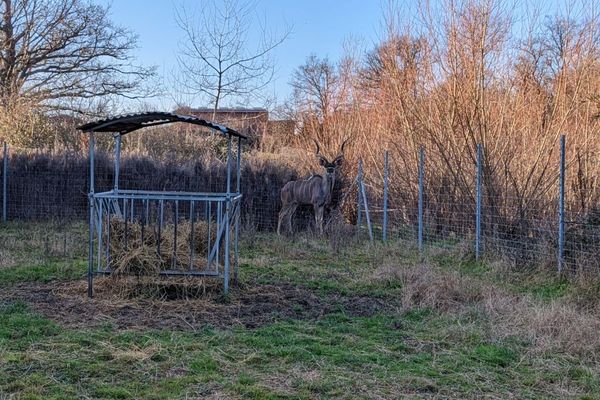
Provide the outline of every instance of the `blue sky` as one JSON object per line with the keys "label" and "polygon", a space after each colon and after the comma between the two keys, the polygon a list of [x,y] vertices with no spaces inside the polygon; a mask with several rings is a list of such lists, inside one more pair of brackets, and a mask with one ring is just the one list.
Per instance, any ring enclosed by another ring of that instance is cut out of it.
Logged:
{"label": "blue sky", "polygon": [[[290,37],[273,54],[276,64],[276,76],[269,88],[269,93],[276,96],[278,102],[282,102],[290,93],[289,82],[293,69],[302,64],[311,53],[337,61],[343,52],[344,43],[350,40],[354,43],[352,47],[370,48],[378,39],[383,12],[382,3],[378,0],[257,0],[255,10],[261,19],[265,19],[273,30],[283,33],[287,25],[293,27]],[[129,28],[139,36],[139,48],[134,54],[139,64],[157,66],[159,74],[167,77],[177,66],[176,58],[177,46],[183,35],[180,29],[176,24],[174,10],[175,4],[183,4],[188,8],[199,7],[203,0],[98,0],[100,4],[111,4],[111,18],[116,24]],[[174,105],[169,97],[148,100],[150,104],[164,108],[170,108]],[[193,106],[203,106],[203,104],[193,104]]]}
{"label": "blue sky", "polygon": [[[319,57],[327,57],[332,61],[338,61],[346,48],[358,55],[372,48],[382,36],[382,25],[388,0],[252,0],[256,3],[255,12],[261,20],[266,20],[272,30],[282,33],[291,25],[292,31],[288,39],[274,51],[273,56],[276,62],[276,76],[267,91],[280,104],[292,93],[288,84],[295,68],[303,64],[309,54],[315,54]],[[112,20],[118,25],[126,27],[138,35],[139,48],[133,53],[136,62],[145,66],[156,66],[160,76],[166,80],[166,90],[173,90],[168,84],[169,78],[178,67],[176,59],[178,44],[184,37],[175,20],[175,5],[183,5],[186,9],[200,8],[205,0],[96,0],[99,4],[110,5]],[[567,8],[565,0],[506,0],[499,3],[502,7],[514,8],[515,28],[520,27],[520,19],[527,15],[530,7],[543,7],[542,16],[554,14]],[[417,0],[392,0],[401,10],[402,17],[408,21],[414,19]],[[170,110],[175,106],[172,96],[167,95],[145,101],[154,108]],[[591,7],[587,0],[581,0],[579,6],[587,9]],[[208,105],[195,102],[190,106],[199,107]],[[259,25],[250,35],[257,35],[260,30]],[[433,0],[432,5],[441,6],[441,2]],[[263,104],[247,104],[247,106],[263,106]]]}

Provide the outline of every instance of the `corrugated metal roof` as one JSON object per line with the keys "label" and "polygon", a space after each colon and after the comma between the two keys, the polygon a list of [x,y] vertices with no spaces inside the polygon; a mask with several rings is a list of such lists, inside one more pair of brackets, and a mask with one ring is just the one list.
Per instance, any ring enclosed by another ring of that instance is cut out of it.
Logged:
{"label": "corrugated metal roof", "polygon": [[107,132],[118,133],[123,135],[142,128],[176,122],[182,122],[211,128],[219,131],[224,134],[239,137],[246,139],[246,137],[233,129],[217,123],[191,116],[181,115],[165,112],[142,112],[144,113],[129,114],[121,115],[88,123],[80,126],[76,129],[86,132]]}
{"label": "corrugated metal roof", "polygon": [[[216,110],[216,114],[245,113],[268,113],[268,110],[265,108],[245,108],[241,107],[237,108],[228,108],[219,108]],[[205,114],[214,112],[214,108],[190,108],[184,107],[181,109],[186,111],[184,112],[195,113],[200,113]]]}

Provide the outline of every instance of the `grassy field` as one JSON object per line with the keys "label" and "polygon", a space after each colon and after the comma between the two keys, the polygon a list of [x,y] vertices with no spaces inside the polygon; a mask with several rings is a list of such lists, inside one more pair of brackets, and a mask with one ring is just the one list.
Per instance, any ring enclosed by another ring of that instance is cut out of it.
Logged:
{"label": "grassy field", "polygon": [[422,260],[411,247],[398,242],[389,245],[349,244],[334,254],[326,241],[301,236],[292,240],[257,234],[245,238],[242,246],[241,285],[228,298],[209,291],[202,298],[182,300],[128,299],[110,291],[111,280],[100,282],[98,295],[91,301],[85,297],[85,228],[80,225],[58,231],[49,226],[13,224],[0,227],[0,394],[0,399],[97,398],[109,399],[236,398],[277,399],[350,398],[381,399],[410,398],[600,398],[598,283],[570,283],[539,271],[517,270],[501,263],[475,263],[458,248],[452,250],[431,248]]}

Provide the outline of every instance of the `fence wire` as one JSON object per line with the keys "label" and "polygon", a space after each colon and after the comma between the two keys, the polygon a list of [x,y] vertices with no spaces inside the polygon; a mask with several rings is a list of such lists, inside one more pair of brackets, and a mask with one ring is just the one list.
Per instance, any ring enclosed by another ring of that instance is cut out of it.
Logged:
{"label": "fence wire", "polygon": [[[471,184],[459,186],[439,179],[439,171],[429,170],[427,162],[427,150],[423,149],[417,163],[408,171],[396,171],[394,152],[381,156],[381,174],[371,176],[364,170],[357,181],[355,176],[338,179],[327,214],[331,215],[341,205],[347,223],[358,227],[359,236],[369,240],[371,231],[374,240],[401,241],[417,246],[422,241],[423,246],[451,246],[462,243],[475,254],[475,244],[478,240],[482,257],[502,257],[518,264],[563,264],[568,272],[582,269],[600,269],[600,207],[582,210],[572,205],[567,191],[563,216],[564,232],[560,234],[559,206],[561,193],[558,179],[545,198],[528,198],[508,193],[489,193],[484,170],[480,182],[481,204],[477,208],[477,165],[471,165],[464,175]],[[68,222],[84,227],[88,212],[88,155],[67,152],[55,153],[7,146],[0,165],[0,204],[7,221],[36,221],[48,227],[45,241],[52,254],[68,254],[71,246],[80,254],[79,243],[64,230],[57,228]],[[226,184],[225,164],[218,160],[200,160],[184,164],[126,154],[121,162],[120,187],[136,190],[195,191],[223,191]],[[276,231],[280,206],[280,190],[287,181],[300,178],[297,171],[272,161],[250,159],[244,161],[241,179],[243,198],[241,208],[241,224],[245,231]],[[96,191],[111,190],[114,173],[112,154],[97,152],[96,157]],[[294,216],[293,226],[296,231],[315,230],[314,213],[312,205],[299,206]],[[479,231],[477,225],[478,214],[480,219]],[[387,189],[387,203],[383,197]]]}

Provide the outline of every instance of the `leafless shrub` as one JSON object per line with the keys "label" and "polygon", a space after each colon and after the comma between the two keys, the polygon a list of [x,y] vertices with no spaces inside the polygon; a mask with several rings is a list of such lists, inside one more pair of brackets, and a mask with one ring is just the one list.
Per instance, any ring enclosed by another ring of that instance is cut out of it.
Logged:
{"label": "leafless shrub", "polygon": [[347,223],[343,215],[339,209],[334,209],[330,215],[325,228],[325,232],[329,241],[330,247],[333,252],[337,254],[345,247],[353,243],[354,243],[356,237],[355,233],[356,227],[353,225]]}
{"label": "leafless shrub", "polygon": [[[382,155],[384,149],[391,149],[390,202],[403,213],[402,223],[416,225],[418,147],[424,146],[427,153],[424,200],[432,235],[445,238],[452,234],[463,236],[472,233],[475,223],[464,215],[474,215],[475,142],[484,144],[483,170],[484,234],[490,241],[490,246],[516,260],[537,261],[536,255],[542,252],[554,253],[554,227],[542,222],[555,219],[559,148],[559,134],[567,134],[567,197],[569,212],[588,214],[600,200],[598,145],[595,135],[599,128],[597,93],[600,87],[600,47],[596,37],[600,20],[598,12],[581,1],[553,10],[546,19],[539,19],[547,10],[535,9],[524,19],[515,17],[519,11],[498,0],[488,1],[446,1],[439,7],[430,2],[421,2],[419,23],[392,10],[386,17],[386,37],[364,56],[349,52],[338,62],[312,57],[296,70],[293,83],[296,90],[291,115],[298,123],[297,147],[306,149],[313,138],[334,149],[349,133],[351,137],[346,154],[346,175],[355,176],[359,157],[363,159],[366,179],[376,196],[382,192]],[[307,154],[303,168],[309,170],[312,161]],[[573,232],[574,249],[578,247],[578,232]],[[516,20],[524,29],[515,29]]]}

